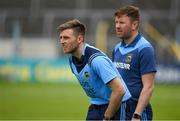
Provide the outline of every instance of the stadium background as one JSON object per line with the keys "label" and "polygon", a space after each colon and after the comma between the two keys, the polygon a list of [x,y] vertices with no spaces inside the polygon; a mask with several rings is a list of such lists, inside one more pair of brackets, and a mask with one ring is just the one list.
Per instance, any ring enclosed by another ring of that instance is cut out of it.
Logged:
{"label": "stadium background", "polygon": [[82,91],[77,81],[71,73],[68,64],[68,59],[63,53],[61,47],[58,42],[58,33],[57,29],[58,25],[70,19],[77,18],[87,25],[87,34],[86,38],[87,42],[101,49],[110,57],[114,46],[119,40],[115,34],[113,15],[114,11],[123,5],[132,4],[140,7],[141,13],[141,32],[148,38],[155,48],[158,67],[158,71],[156,81],[155,90],[151,101],[154,108],[154,120],[160,119],[163,120],[180,119],[180,45],[180,0],[152,0],[150,1],[138,0],[67,0],[2,0],[0,2],[0,119],[80,119],[84,119],[85,117],[88,105],[88,99]]}

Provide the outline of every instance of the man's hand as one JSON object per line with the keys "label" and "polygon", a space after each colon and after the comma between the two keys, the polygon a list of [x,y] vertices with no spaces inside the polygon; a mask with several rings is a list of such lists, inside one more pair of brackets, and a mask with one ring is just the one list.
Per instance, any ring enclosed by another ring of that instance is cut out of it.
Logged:
{"label": "man's hand", "polygon": [[139,114],[135,113],[134,112],[132,119],[132,121],[140,121],[141,116]]}
{"label": "man's hand", "polygon": [[112,121],[112,119],[104,116],[103,119],[103,121]]}

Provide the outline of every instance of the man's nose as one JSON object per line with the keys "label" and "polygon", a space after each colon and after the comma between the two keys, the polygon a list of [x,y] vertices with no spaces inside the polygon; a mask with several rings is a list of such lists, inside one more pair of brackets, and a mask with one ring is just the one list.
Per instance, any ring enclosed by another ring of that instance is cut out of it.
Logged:
{"label": "man's nose", "polygon": [[120,28],[120,24],[118,23],[116,23],[116,28]]}
{"label": "man's nose", "polygon": [[59,43],[64,43],[64,39],[62,38],[60,38],[59,41]]}

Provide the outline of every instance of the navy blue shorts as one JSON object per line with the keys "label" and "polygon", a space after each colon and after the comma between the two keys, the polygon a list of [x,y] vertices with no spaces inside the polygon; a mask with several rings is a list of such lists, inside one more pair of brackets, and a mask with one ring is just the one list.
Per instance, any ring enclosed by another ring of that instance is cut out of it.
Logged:
{"label": "navy blue shorts", "polygon": [[[131,99],[127,101],[126,104],[126,120],[131,120],[134,112],[136,108],[137,104],[137,101],[136,101],[132,99]],[[146,120],[151,121],[152,120],[153,112],[152,114],[152,109],[150,104],[148,104],[141,116],[141,120],[148,121]]]}
{"label": "navy blue shorts", "polygon": [[[108,106],[108,104],[101,105],[97,105],[91,104],[89,107],[87,115],[86,120],[103,120],[103,117],[106,110]],[[125,109],[126,107],[124,101],[121,105],[121,106],[112,119],[115,120],[123,120],[122,117],[124,114],[125,116]]]}

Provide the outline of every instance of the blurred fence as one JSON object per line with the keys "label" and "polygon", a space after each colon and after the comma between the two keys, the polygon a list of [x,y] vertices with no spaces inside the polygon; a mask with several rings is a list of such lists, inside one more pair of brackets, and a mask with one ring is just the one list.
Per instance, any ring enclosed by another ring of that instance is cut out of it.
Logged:
{"label": "blurred fence", "polygon": [[158,71],[156,77],[156,82],[159,83],[180,83],[180,65],[176,65],[170,64],[172,65],[168,64],[170,65],[158,65],[157,68]]}

